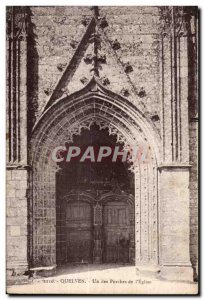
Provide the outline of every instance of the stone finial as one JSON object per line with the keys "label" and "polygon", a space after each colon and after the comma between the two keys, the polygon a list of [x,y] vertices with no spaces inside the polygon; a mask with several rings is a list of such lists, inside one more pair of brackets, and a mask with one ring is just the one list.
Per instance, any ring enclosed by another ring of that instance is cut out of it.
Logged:
{"label": "stone finial", "polygon": [[91,6],[90,9],[92,10],[95,17],[98,18],[99,14],[99,10],[98,6]]}

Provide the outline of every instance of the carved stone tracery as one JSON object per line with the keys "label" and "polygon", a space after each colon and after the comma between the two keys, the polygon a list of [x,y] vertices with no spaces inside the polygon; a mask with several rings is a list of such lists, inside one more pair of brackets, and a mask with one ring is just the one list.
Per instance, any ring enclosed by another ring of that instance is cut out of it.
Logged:
{"label": "carved stone tracery", "polygon": [[[162,108],[162,113],[163,157],[164,161],[169,162],[173,161],[178,162],[188,163],[189,157],[188,140],[188,131],[184,125],[188,123],[188,86],[190,78],[189,77],[188,66],[193,63],[189,59],[188,39],[192,39],[193,32],[191,32],[190,25],[191,21],[195,19],[193,7],[190,7],[170,6],[168,7],[160,7],[161,21],[161,45],[162,53],[161,58]],[[167,72],[171,75],[166,77]],[[168,132],[167,128],[172,128]]]}
{"label": "carved stone tracery", "polygon": [[27,50],[27,40],[30,26],[29,19],[29,10],[25,7],[7,7],[7,32],[6,36],[7,48],[7,87],[7,111],[8,115],[7,122],[8,133],[7,146],[8,151],[7,158],[7,163],[16,165],[21,164],[27,164],[27,154],[26,150],[27,146],[27,107],[26,109],[27,101]]}
{"label": "carved stone tracery", "polygon": [[160,13],[160,17],[162,34],[165,35],[172,35],[179,36],[186,35],[187,33],[187,28],[189,20],[190,19],[192,14],[188,8],[183,6],[161,6],[160,8],[159,6]]}
{"label": "carved stone tracery", "polygon": [[19,7],[15,6],[17,7],[7,7],[7,39],[11,38],[12,40],[16,39],[25,39],[27,36],[28,31],[27,26],[27,12],[25,7]]}

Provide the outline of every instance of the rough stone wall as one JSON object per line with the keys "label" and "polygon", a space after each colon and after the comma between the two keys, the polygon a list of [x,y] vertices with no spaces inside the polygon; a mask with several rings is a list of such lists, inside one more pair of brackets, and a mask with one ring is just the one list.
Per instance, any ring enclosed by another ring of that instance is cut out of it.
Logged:
{"label": "rough stone wall", "polygon": [[[136,95],[132,95],[132,92],[129,87],[130,97],[137,98],[138,95],[138,101],[142,104],[144,113],[152,115],[160,113],[160,98],[158,86],[160,78],[159,73],[159,56],[160,46],[159,15],[158,8],[154,7],[105,7],[101,7],[101,14],[105,16],[109,25],[107,27],[105,31],[109,41],[114,41],[116,38],[120,43],[121,47],[117,52],[120,61],[124,63],[129,62],[133,69],[133,71],[128,74],[128,80],[134,87]],[[116,68],[111,68],[111,74],[115,77],[114,81],[117,86],[117,90],[116,92],[120,94],[121,88],[118,84],[120,81]]]}
{"label": "rough stone wall", "polygon": [[[188,63],[189,79],[189,88],[188,92],[189,106],[189,146],[190,154],[189,156],[191,168],[190,169],[190,186],[189,184],[190,192],[190,247],[191,261],[198,275],[198,242],[199,244],[198,235],[198,231],[199,201],[198,195],[199,183],[199,179],[198,175],[199,165],[198,149],[199,143],[199,90],[198,81],[199,83],[198,75],[199,59],[198,55],[199,51],[199,39],[198,41],[199,33],[198,34],[199,26],[199,11],[197,11],[197,26],[192,26],[192,37],[189,37],[188,44],[188,49],[189,59]],[[192,24],[193,20],[192,19],[191,24]]]}
{"label": "rough stone wall", "polygon": [[[106,45],[102,43],[101,53],[105,53],[108,61],[102,67],[100,71],[100,77],[107,76],[111,84],[107,88],[121,95],[121,89],[125,89],[129,94],[127,98],[137,103],[143,112],[151,117],[159,114],[160,110],[159,79],[159,15],[157,7],[146,7],[142,8],[138,7],[99,7],[100,16],[107,18],[108,26],[103,30]],[[31,20],[34,25],[34,31],[38,56],[38,108],[36,111],[37,118],[43,110],[49,98],[62,74],[62,68],[69,63],[75,51],[70,44],[74,41],[77,46],[86,30],[87,25],[84,25],[83,20],[90,22],[93,14],[90,7],[31,7],[32,15]],[[80,81],[81,76],[86,76],[89,80],[90,72],[84,64],[77,69],[76,80],[72,81],[73,91],[79,90],[85,86]],[[122,66],[129,62],[133,69],[129,74],[125,74]],[[111,44],[117,39],[120,45],[120,49],[111,51]],[[157,119],[155,126],[159,128],[160,121]]]}
{"label": "rough stone wall", "polygon": [[70,44],[72,40],[75,40],[78,44],[87,28],[81,23],[83,16],[87,17],[91,15],[92,13],[90,9],[85,7],[43,7],[31,7],[32,14],[31,21],[34,25],[34,30],[38,60],[38,68],[37,72],[38,84],[38,111],[36,111],[37,117],[41,113],[47,102],[55,86],[62,75],[62,72],[58,68],[59,63],[63,65],[68,63],[72,57],[75,51]]}
{"label": "rough stone wall", "polygon": [[7,207],[6,205],[7,212],[6,216],[7,218],[6,223],[7,227],[7,268],[11,274],[15,275],[22,270],[25,270],[27,266],[27,229],[27,219],[28,215],[27,206],[27,170],[14,170],[7,170]]}
{"label": "rough stone wall", "polygon": [[198,257],[198,122],[193,120],[190,124],[190,163],[191,167],[190,176],[190,247],[191,261],[194,266],[196,266]]}

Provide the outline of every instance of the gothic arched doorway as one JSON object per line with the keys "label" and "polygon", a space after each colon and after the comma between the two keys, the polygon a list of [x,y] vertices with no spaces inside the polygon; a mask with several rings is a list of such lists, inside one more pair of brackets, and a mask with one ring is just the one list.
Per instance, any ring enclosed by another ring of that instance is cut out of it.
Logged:
{"label": "gothic arched doorway", "polygon": [[[36,125],[33,131],[30,158],[32,167],[31,203],[30,230],[32,234],[32,239],[30,245],[30,255],[32,259],[31,267],[55,267],[57,262],[56,259],[57,243],[56,236],[56,203],[57,199],[56,190],[56,174],[61,167],[51,160],[51,152],[56,146],[73,143],[73,137],[81,135],[83,129],[90,129],[93,124],[97,124],[101,132],[107,128],[109,136],[115,136],[117,143],[123,144],[127,147],[134,144],[138,145],[142,145],[146,144],[151,150],[148,162],[141,161],[133,162],[129,167],[133,173],[132,177],[133,179],[134,192],[124,191],[128,195],[133,194],[135,221],[134,232],[135,240],[134,242],[135,264],[158,264],[158,222],[157,169],[157,160],[159,156],[158,144],[158,137],[152,129],[153,124],[150,125],[150,121],[145,118],[139,110],[126,99],[105,89],[93,78],[84,89],[74,94],[58,100],[46,110]],[[93,257],[95,257],[95,261],[99,261],[101,256],[99,254],[101,247],[98,237],[100,230],[93,232],[94,238],[97,242],[93,246]],[[96,206],[92,208],[100,211]],[[120,193],[122,193],[122,187]]]}

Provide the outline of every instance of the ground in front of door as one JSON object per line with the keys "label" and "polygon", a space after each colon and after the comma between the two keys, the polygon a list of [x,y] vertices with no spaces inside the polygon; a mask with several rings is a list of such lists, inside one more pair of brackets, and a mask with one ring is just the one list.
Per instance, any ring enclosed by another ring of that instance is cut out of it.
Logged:
{"label": "ground in front of door", "polygon": [[8,282],[7,293],[41,294],[121,294],[196,294],[198,287],[197,283],[168,281],[162,280],[157,272],[155,268],[139,267],[124,265],[113,265],[109,264],[105,265],[95,265],[69,265],[58,268],[55,276],[47,277],[41,277],[31,278],[23,284],[18,284],[17,280],[15,285]]}

